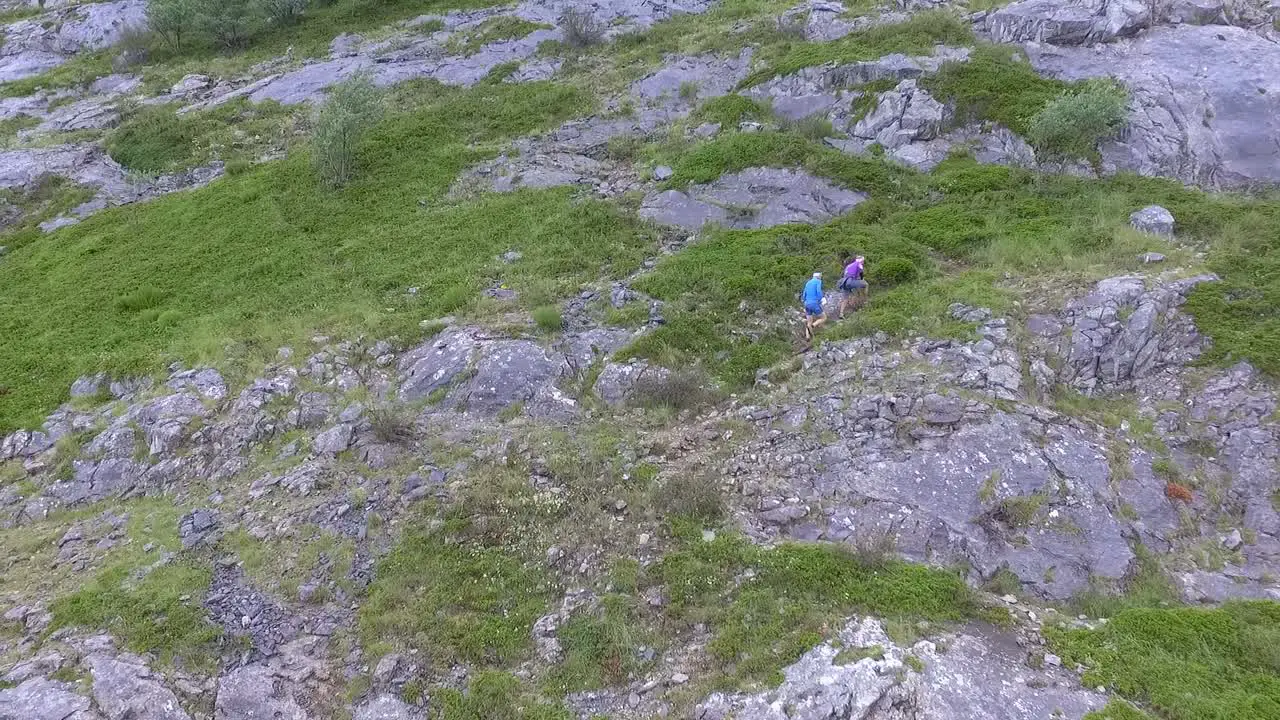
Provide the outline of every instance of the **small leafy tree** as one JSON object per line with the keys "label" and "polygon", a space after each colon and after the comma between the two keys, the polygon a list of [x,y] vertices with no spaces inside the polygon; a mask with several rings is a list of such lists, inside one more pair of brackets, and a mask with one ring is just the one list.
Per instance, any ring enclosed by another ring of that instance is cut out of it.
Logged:
{"label": "small leafy tree", "polygon": [[194,6],[193,16],[199,31],[213,44],[228,51],[245,47],[258,27],[260,19],[259,7],[250,0],[190,0]]}
{"label": "small leafy tree", "polygon": [[188,37],[195,21],[195,3],[191,0],[151,0],[147,6],[147,15],[148,25],[165,46],[175,52],[181,52],[184,38]]}
{"label": "small leafy tree", "polygon": [[353,176],[358,143],[368,128],[378,121],[382,113],[381,94],[366,75],[355,75],[333,87],[326,101],[317,111],[314,119],[313,154],[315,166],[321,177],[329,184],[336,187],[347,183]]}
{"label": "small leafy tree", "polygon": [[1070,159],[1095,157],[1099,141],[1115,136],[1126,124],[1127,93],[1122,87],[1110,80],[1091,80],[1049,102],[1028,121],[1028,141],[1049,159]]}
{"label": "small leafy tree", "polygon": [[262,14],[276,26],[288,26],[296,24],[301,18],[308,4],[308,0],[260,0]]}

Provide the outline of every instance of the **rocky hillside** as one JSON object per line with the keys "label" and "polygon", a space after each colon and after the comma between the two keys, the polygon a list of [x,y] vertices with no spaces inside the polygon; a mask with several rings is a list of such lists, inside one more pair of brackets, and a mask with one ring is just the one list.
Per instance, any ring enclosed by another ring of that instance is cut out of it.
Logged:
{"label": "rocky hillside", "polygon": [[[494,4],[475,0],[280,2],[121,0],[6,5],[0,60],[0,338],[0,720],[526,720],[680,718],[703,720],[1200,720],[1280,718],[1280,437],[1276,377],[1280,370],[1280,6],[1248,1],[905,3],[749,0]],[[833,280],[850,253],[867,255],[870,300],[839,320]],[[812,271],[827,273],[829,323],[805,343],[796,297]]]}

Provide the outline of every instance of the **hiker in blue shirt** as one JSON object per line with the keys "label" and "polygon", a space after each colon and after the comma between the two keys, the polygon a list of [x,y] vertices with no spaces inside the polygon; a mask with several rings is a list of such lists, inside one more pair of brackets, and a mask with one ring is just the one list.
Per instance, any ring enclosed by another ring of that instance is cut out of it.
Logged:
{"label": "hiker in blue shirt", "polygon": [[804,306],[806,316],[805,321],[805,333],[806,339],[812,339],[814,330],[825,322],[823,305],[824,301],[824,295],[822,287],[821,272],[815,272],[810,280],[805,284],[801,299]]}

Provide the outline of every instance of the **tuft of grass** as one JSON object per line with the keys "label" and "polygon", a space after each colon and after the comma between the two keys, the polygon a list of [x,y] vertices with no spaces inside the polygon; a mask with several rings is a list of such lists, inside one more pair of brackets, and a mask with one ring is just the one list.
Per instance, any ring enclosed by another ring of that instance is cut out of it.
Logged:
{"label": "tuft of grass", "polygon": [[530,649],[533,622],[545,612],[553,588],[541,570],[500,549],[451,539],[442,532],[410,531],[377,566],[376,578],[358,614],[359,635],[367,647],[417,649],[442,668],[462,661],[488,667],[504,667],[525,657]]}
{"label": "tuft of grass", "polygon": [[625,684],[642,666],[636,651],[643,642],[644,632],[641,627],[636,595],[609,594],[601,598],[601,607],[593,612],[579,612],[563,624],[557,634],[564,652],[564,660],[552,670],[544,685],[551,692],[559,695]]}
{"label": "tuft of grass", "polygon": [[674,475],[656,486],[653,491],[652,505],[662,519],[680,518],[705,523],[713,523],[722,517],[725,509],[717,478],[712,475]]}
{"label": "tuft of grass", "polygon": [[560,331],[563,327],[563,318],[558,308],[553,305],[546,305],[535,308],[532,312],[532,316],[535,323],[540,330],[547,333],[552,333]]}
{"label": "tuft of grass", "polygon": [[[1217,609],[1181,608],[1160,609],[1130,608],[1116,614],[1108,623],[1093,630],[1050,630],[1045,633],[1051,647],[1068,665],[1079,663],[1087,668],[1082,680],[1086,686],[1107,686],[1118,695],[1151,708],[1159,717],[1171,720],[1224,720],[1228,718],[1280,718],[1280,603],[1260,602],[1230,602]],[[1131,712],[1110,709],[1117,718],[1135,717]]]}
{"label": "tuft of grass", "polygon": [[647,408],[661,408],[673,411],[699,408],[715,401],[716,395],[707,377],[695,370],[677,370],[665,375],[651,374],[642,375],[635,383],[630,394],[630,402],[635,405]]}
{"label": "tuft of grass", "polygon": [[[709,542],[702,540],[700,525],[674,525],[679,543],[654,569],[654,579],[662,583],[669,601],[666,610],[673,620],[691,623],[706,622],[714,633],[707,650],[724,665],[719,684],[727,687],[781,680],[780,670],[822,639],[830,624],[857,612],[933,620],[957,620],[982,614],[972,592],[957,574],[894,560],[875,567],[862,566],[857,557],[840,546],[825,544],[785,544],[766,550],[735,534],[721,534]],[[743,575],[749,568],[755,575]]]}
{"label": "tuft of grass", "polygon": [[993,512],[993,516],[1011,528],[1024,528],[1030,526],[1043,506],[1046,499],[1044,495],[1038,494],[1005,498],[1000,502]]}

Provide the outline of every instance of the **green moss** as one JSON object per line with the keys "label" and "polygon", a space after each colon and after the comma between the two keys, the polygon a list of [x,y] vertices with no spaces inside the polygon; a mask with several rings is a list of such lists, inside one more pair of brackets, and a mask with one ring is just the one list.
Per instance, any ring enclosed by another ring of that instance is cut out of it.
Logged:
{"label": "green moss", "polygon": [[366,646],[418,649],[434,664],[445,668],[458,661],[490,666],[505,666],[524,658],[530,648],[533,622],[544,613],[553,588],[541,570],[502,550],[450,539],[439,533],[409,532],[377,566],[376,578],[359,612],[359,633]]}
{"label": "green moss", "polygon": [[[786,544],[770,549],[761,548],[734,534],[720,534],[711,542],[704,541],[696,528],[679,530],[682,541],[678,550],[666,555],[657,568],[655,578],[663,584],[668,599],[667,612],[676,620],[708,623],[714,633],[707,650],[724,666],[722,684],[735,685],[760,681],[777,682],[780,670],[821,640],[829,625],[856,612],[936,620],[956,620],[980,614],[980,609],[961,577],[949,572],[890,560],[872,567],[861,564],[855,556],[839,546],[820,544]],[[755,575],[743,575],[749,568]]]}
{"label": "green moss", "polygon": [[1226,720],[1230,718],[1280,718],[1280,606],[1274,602],[1236,602],[1214,609],[1126,609],[1095,630],[1056,630],[1046,633],[1050,645],[1068,666],[1077,662],[1088,668],[1082,680],[1086,686],[1105,685],[1123,698],[1140,702],[1168,720]]}
{"label": "green moss", "polygon": [[1061,95],[1069,86],[1061,81],[1041,77],[1013,48],[1003,46],[979,45],[965,62],[948,63],[934,76],[920,79],[920,84],[939,100],[955,105],[957,122],[994,121],[1024,136],[1027,132],[1030,119],[1050,102]]}

